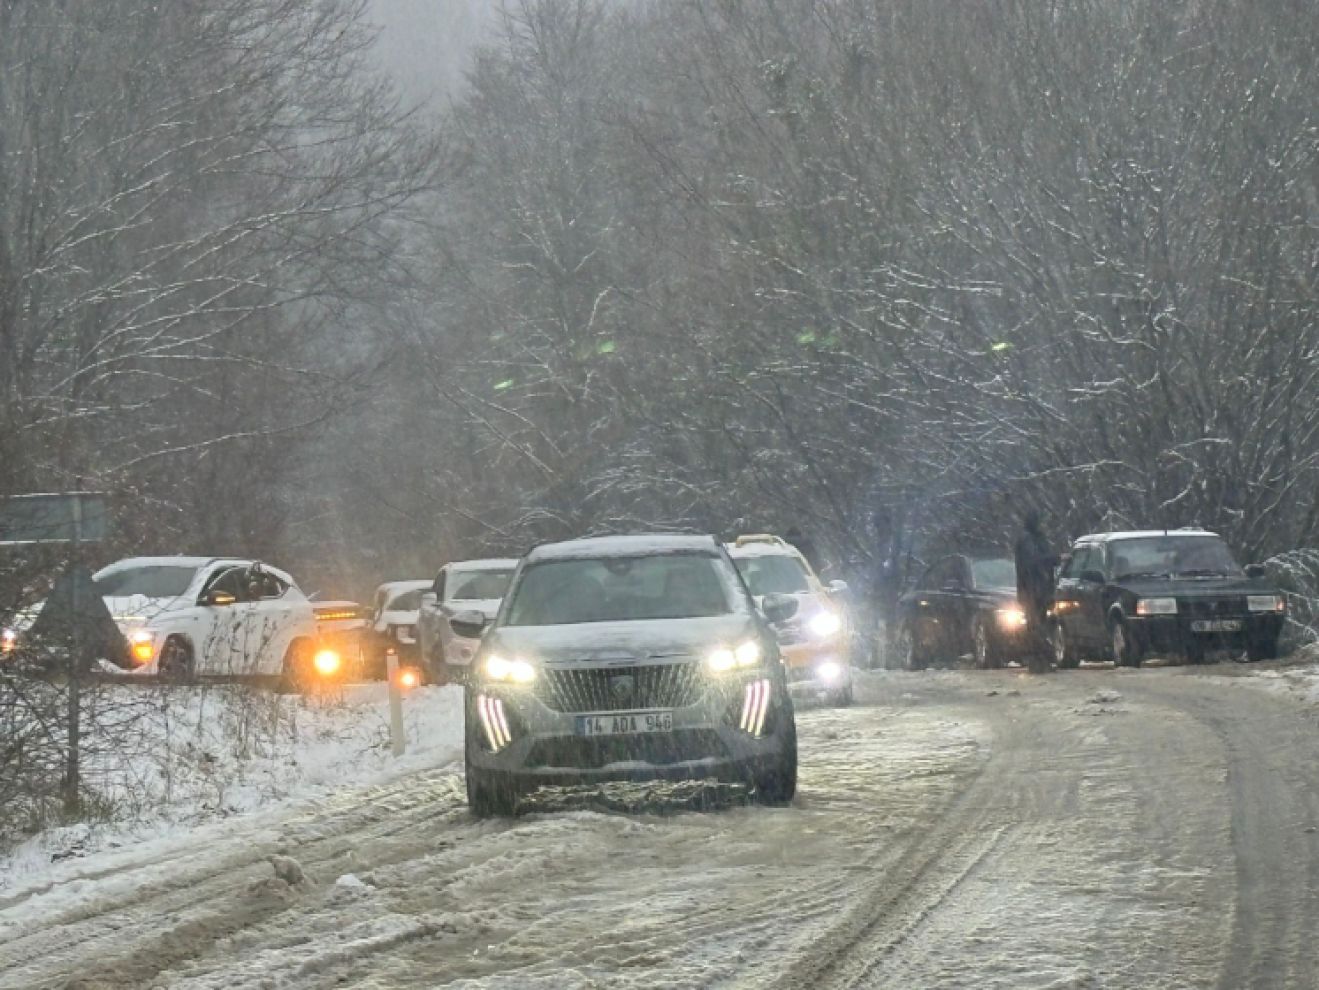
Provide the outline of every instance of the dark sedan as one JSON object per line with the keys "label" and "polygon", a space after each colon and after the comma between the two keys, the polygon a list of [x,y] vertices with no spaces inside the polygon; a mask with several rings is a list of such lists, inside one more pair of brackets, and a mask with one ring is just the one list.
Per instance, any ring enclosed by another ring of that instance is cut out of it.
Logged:
{"label": "dark sedan", "polygon": [[1056,661],[1060,667],[1075,667],[1083,656],[1108,655],[1122,666],[1139,666],[1149,652],[1171,652],[1199,664],[1214,650],[1244,651],[1250,661],[1275,658],[1286,609],[1285,598],[1265,578],[1262,566],[1241,567],[1220,537],[1203,529],[1092,534],[1075,542],[1059,576],[1053,610],[1055,618],[1053,633]]}
{"label": "dark sedan", "polygon": [[962,655],[971,654],[979,668],[996,668],[1025,655],[1026,643],[1026,618],[1017,601],[1015,565],[1009,558],[955,554],[938,560],[925,571],[915,589],[905,594],[899,602],[899,652],[905,669],[918,670],[939,663],[953,663]]}

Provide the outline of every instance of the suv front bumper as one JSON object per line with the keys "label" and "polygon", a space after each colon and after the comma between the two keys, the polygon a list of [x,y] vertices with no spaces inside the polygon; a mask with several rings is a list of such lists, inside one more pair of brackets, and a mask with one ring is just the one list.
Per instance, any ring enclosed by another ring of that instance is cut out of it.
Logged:
{"label": "suv front bumper", "polygon": [[[1244,649],[1248,643],[1277,641],[1285,618],[1280,613],[1251,613],[1244,615],[1216,616],[1208,620],[1180,613],[1175,615],[1127,616],[1128,625],[1140,649],[1152,652],[1185,650],[1188,646],[1200,648]],[[1237,623],[1237,629],[1196,629],[1195,623],[1204,621]]]}
{"label": "suv front bumper", "polygon": [[[713,678],[695,702],[673,708],[586,712],[563,712],[551,707],[531,689],[471,682],[466,691],[466,747],[469,764],[483,772],[516,780],[520,787],[614,781],[708,779],[743,781],[781,760],[793,731],[791,702],[782,680],[762,668],[757,670]],[[581,733],[579,719],[588,714],[605,718],[657,709],[671,714],[672,728],[664,731],[590,736]]]}

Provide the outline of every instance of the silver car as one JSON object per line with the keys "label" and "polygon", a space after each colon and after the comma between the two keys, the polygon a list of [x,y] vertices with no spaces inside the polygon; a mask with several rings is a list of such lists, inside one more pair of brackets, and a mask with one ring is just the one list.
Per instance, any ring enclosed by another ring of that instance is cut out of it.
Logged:
{"label": "silver car", "polygon": [[[469,805],[477,815],[512,813],[519,795],[540,785],[620,780],[712,778],[747,782],[756,800],[785,804],[795,794],[797,766],[796,729],[777,642],[767,623],[789,618],[797,603],[790,597],[768,596],[758,610],[723,547],[712,537],[660,535],[592,538],[541,546],[522,560],[494,623],[485,632],[466,691],[466,777]],[[475,610],[453,617],[454,626],[477,635],[487,623]]]}

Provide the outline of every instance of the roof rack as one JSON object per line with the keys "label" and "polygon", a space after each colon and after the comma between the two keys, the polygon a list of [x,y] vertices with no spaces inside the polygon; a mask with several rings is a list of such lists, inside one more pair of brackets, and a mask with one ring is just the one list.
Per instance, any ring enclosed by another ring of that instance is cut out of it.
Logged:
{"label": "roof rack", "polygon": [[746,534],[740,535],[735,539],[734,545],[738,547],[759,543],[773,545],[785,545],[785,541],[774,534]]}

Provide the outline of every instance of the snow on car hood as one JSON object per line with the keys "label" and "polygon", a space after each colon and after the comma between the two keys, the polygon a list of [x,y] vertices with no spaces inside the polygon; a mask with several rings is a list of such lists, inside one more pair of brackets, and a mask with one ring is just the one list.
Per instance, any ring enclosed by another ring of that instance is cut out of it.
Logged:
{"label": "snow on car hood", "polygon": [[486,599],[482,600],[452,600],[444,603],[443,608],[451,616],[466,611],[473,611],[480,612],[489,622],[493,620],[499,609],[502,599]]}
{"label": "snow on car hood", "polygon": [[500,626],[488,635],[488,648],[548,662],[568,660],[630,660],[667,656],[701,656],[718,647],[733,645],[757,633],[752,616],[735,613],[714,617],[625,621],[538,626]]}
{"label": "snow on car hood", "polygon": [[153,598],[141,595],[130,596],[105,596],[103,600],[112,617],[119,625],[148,623],[163,613],[189,607],[194,603],[189,598],[181,597]]}

